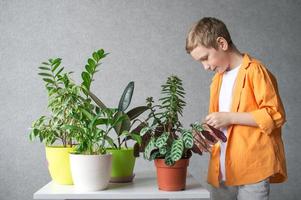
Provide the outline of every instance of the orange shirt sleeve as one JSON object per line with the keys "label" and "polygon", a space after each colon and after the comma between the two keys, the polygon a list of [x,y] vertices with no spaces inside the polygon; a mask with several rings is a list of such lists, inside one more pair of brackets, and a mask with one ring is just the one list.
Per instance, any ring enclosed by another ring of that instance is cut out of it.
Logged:
{"label": "orange shirt sleeve", "polygon": [[255,66],[249,68],[248,72],[248,76],[253,87],[253,91],[254,95],[257,105],[258,109],[251,112],[251,113],[259,127],[262,131],[270,135],[274,129],[282,126],[285,122],[285,112],[278,91],[276,79],[274,77],[266,68],[256,63]]}

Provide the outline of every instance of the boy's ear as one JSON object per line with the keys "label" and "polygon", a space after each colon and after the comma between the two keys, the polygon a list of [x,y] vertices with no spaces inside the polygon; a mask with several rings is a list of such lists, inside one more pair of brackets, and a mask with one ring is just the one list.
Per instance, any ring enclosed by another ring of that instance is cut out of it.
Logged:
{"label": "boy's ear", "polygon": [[229,45],[225,38],[221,37],[218,37],[216,40],[218,47],[222,49],[224,51],[228,50],[229,46]]}

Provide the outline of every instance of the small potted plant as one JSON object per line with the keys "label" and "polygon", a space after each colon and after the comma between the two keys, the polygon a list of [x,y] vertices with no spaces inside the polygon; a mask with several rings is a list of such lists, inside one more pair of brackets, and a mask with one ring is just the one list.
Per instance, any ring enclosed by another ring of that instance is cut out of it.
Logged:
{"label": "small potted plant", "polygon": [[[32,123],[31,130],[29,136],[30,140],[37,138],[46,145],[46,157],[50,174],[54,182],[61,184],[73,184],[70,170],[69,157],[69,152],[73,152],[75,143],[73,131],[61,128],[65,125],[76,125],[80,123],[78,120],[74,119],[73,115],[80,112],[79,107],[83,106],[85,103],[82,92],[82,88],[76,85],[70,76],[71,72],[64,72],[64,67],[61,66],[61,61],[60,57],[55,59],[50,59],[46,62],[43,62],[39,68],[40,72],[39,73],[45,83],[48,94],[48,107],[50,111],[50,116],[42,116]],[[87,70],[91,71],[106,55],[102,49],[93,53],[93,59],[90,58],[86,67]],[[87,75],[83,75],[87,80]],[[60,146],[56,143],[60,141]]]}
{"label": "small potted plant", "polygon": [[[167,79],[166,84],[162,85],[162,92],[163,97],[159,99],[160,103],[159,105],[155,105],[152,97],[147,98],[147,105],[151,111],[149,115],[150,122],[148,122],[147,126],[141,129],[140,134],[142,137],[142,145],[135,143],[135,154],[139,157],[139,151],[143,153],[145,159],[154,160],[157,171],[157,176],[158,188],[161,190],[171,191],[184,190],[186,185],[186,179],[187,169],[192,152],[202,155],[202,151],[197,146],[194,142],[194,136],[207,130],[204,125],[194,124],[188,129],[183,128],[179,118],[183,114],[183,109],[186,104],[184,100],[185,91],[182,85],[182,81],[176,76],[172,76]],[[212,130],[207,133],[211,135]]]}
{"label": "small potted plant", "polygon": [[[110,179],[112,160],[112,155],[106,151],[106,146],[113,143],[112,139],[108,135],[116,122],[114,119],[114,114],[117,112],[113,109],[94,109],[89,109],[88,111],[87,106],[85,108],[81,108],[81,113],[74,115],[74,118],[80,121],[81,123],[77,125],[65,125],[64,128],[75,132],[76,133],[75,137],[77,142],[75,152],[71,153],[70,156],[71,172],[75,187],[84,191],[92,191],[103,190],[107,188]],[[90,108],[93,108],[92,104]],[[122,119],[115,119],[120,120]]]}

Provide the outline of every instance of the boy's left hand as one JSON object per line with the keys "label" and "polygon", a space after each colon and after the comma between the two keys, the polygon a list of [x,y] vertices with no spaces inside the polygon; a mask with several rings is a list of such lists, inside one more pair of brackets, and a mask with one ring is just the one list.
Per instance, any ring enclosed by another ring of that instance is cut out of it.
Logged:
{"label": "boy's left hand", "polygon": [[205,117],[205,123],[206,123],[218,129],[226,127],[232,124],[231,121],[231,116],[230,112],[214,112],[212,113],[211,113]]}

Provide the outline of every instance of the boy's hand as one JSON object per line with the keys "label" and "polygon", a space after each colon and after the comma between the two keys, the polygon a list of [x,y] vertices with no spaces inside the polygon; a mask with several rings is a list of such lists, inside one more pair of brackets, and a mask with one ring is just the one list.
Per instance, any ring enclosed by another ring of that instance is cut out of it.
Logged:
{"label": "boy's hand", "polygon": [[231,113],[229,112],[215,112],[206,116],[205,120],[205,124],[206,123],[218,129],[226,127],[232,124]]}

